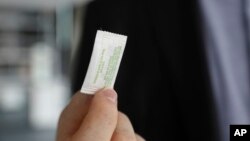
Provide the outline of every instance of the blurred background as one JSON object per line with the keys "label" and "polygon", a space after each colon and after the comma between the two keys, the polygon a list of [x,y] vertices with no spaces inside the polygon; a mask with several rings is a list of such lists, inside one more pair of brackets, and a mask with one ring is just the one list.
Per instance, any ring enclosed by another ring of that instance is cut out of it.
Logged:
{"label": "blurred background", "polygon": [[89,0],[0,0],[0,141],[53,141],[55,137],[55,131],[59,115],[62,109],[66,104],[71,92],[70,91],[69,77],[70,73],[69,68],[71,64],[71,56],[74,52],[79,39],[79,33],[74,31],[79,31],[80,25],[79,20],[83,12],[84,6]]}
{"label": "blurred background", "polygon": [[80,88],[87,70],[96,32],[98,29],[126,35],[129,37],[114,88],[119,95],[118,109],[127,114],[131,121],[136,132],[148,140],[157,141],[229,141],[229,124],[250,124],[250,60],[250,2],[245,0],[189,0],[185,1],[179,0],[173,1],[151,0],[35,0],[0,0],[0,141],[54,141],[58,118],[60,113],[72,94]]}

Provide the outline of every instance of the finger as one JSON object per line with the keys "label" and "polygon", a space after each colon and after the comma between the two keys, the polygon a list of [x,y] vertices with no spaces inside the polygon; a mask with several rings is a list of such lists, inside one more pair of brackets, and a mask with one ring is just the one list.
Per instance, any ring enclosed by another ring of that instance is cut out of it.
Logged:
{"label": "finger", "polygon": [[57,136],[57,141],[62,141],[66,140],[72,136],[77,131],[81,124],[84,117],[87,113],[90,102],[93,96],[83,94],[79,92],[77,92],[72,98],[72,99],[68,105],[66,107],[61,114],[58,125]]}
{"label": "finger", "polygon": [[73,137],[73,141],[110,141],[111,138],[116,126],[117,122],[118,113],[117,108],[117,95],[115,91],[111,89],[104,89],[96,94],[93,99],[89,108],[89,111],[84,120],[80,128],[77,132]]}
{"label": "finger", "polygon": [[132,125],[130,121],[126,115],[120,112],[119,111],[118,118],[118,122],[114,133],[112,139],[112,141],[136,141],[136,139],[134,131]]}
{"label": "finger", "polygon": [[136,134],[136,141],[145,141],[145,139],[140,136],[141,135]]}

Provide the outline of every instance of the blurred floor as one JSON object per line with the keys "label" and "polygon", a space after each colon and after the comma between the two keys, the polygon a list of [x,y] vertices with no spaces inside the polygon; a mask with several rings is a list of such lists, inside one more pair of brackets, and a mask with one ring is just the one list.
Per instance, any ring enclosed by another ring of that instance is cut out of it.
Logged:
{"label": "blurred floor", "polygon": [[16,140],[21,141],[54,141],[55,139],[55,131],[53,130],[41,131],[37,132],[39,131],[31,131],[23,130],[25,131],[14,132],[8,133],[10,132],[6,133],[2,133],[0,136],[0,141],[18,141]]}

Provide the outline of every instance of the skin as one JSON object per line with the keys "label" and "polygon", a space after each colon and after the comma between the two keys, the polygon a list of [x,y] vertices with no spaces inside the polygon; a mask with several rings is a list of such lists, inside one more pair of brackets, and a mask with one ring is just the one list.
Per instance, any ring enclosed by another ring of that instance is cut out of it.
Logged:
{"label": "skin", "polygon": [[128,117],[124,114],[118,111],[117,106],[117,94],[114,90],[110,89],[103,89],[98,92],[94,95],[86,95],[78,92],[73,96],[71,101],[66,107],[63,111],[60,117],[58,125],[56,141],[146,141],[134,132],[132,125]]}

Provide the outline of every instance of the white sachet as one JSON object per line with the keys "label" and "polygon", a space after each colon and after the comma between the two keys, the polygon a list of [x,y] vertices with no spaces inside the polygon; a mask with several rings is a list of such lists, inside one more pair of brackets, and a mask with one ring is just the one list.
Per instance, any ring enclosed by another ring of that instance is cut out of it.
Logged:
{"label": "white sachet", "polygon": [[81,92],[85,94],[93,94],[104,87],[113,88],[116,78],[120,64],[125,47],[127,39],[127,36],[112,33],[98,30],[96,36],[91,58],[85,78],[84,82],[81,89]]}

